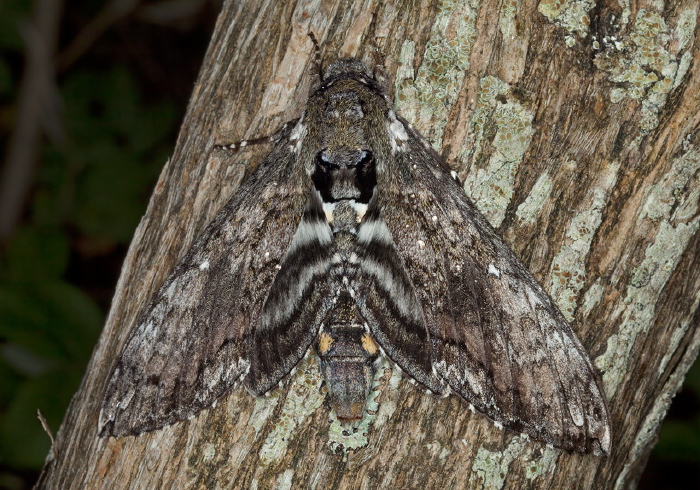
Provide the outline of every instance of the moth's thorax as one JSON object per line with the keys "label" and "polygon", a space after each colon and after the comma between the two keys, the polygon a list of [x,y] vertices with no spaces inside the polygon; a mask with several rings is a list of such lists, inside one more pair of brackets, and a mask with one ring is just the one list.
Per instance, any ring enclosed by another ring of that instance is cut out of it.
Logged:
{"label": "moth's thorax", "polygon": [[341,80],[338,85],[321,94],[319,100],[318,114],[316,120],[319,126],[321,147],[331,151],[352,150],[359,150],[368,147],[369,143],[367,132],[367,124],[366,100],[368,96],[373,97],[357,80]]}
{"label": "moth's thorax", "polygon": [[359,149],[368,147],[370,138],[368,132],[376,129],[376,124],[391,108],[387,99],[378,83],[362,63],[354,59],[343,59],[330,65],[322,82],[311,94],[307,108],[310,112],[309,122],[315,123],[317,127],[313,129],[320,133],[320,146],[327,148],[338,148],[342,147]]}

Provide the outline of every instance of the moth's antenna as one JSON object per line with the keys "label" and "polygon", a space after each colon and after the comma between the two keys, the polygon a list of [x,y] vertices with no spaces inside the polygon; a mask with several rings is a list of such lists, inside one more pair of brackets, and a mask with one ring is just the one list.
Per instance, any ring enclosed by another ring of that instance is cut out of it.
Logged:
{"label": "moth's antenna", "polygon": [[391,81],[387,75],[385,63],[385,58],[380,50],[375,38],[371,44],[372,54],[375,63],[373,72],[375,80],[379,83],[382,91],[386,94],[391,94]]}
{"label": "moth's antenna", "polygon": [[315,36],[313,32],[309,31],[308,35],[314,45],[314,50],[313,69],[320,80],[324,79],[323,78],[322,67],[322,58],[321,49],[320,45]]}

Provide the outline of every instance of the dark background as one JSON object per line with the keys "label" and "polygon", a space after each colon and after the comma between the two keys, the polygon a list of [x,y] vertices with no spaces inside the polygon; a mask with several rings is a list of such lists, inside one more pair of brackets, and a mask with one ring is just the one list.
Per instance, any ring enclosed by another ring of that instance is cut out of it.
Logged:
{"label": "dark background", "polygon": [[[0,318],[0,488],[23,489],[32,487],[51,444],[36,415],[39,408],[55,433],[71,397],[77,389],[107,313],[124,257],[134,230],[145,210],[152,188],[173,147],[220,5],[219,0],[101,1],[59,2],[55,0],[3,0],[0,4],[0,147],[3,156],[0,189],[9,184],[19,197],[15,201],[21,211],[15,220],[8,205],[0,209]],[[700,365],[696,363],[670,410],[640,488],[700,488]],[[58,35],[48,41],[54,54],[30,69],[28,61],[53,25]],[[7,177],[26,169],[27,182]],[[19,150],[30,150],[29,165]],[[40,107],[33,114],[25,107]]]}

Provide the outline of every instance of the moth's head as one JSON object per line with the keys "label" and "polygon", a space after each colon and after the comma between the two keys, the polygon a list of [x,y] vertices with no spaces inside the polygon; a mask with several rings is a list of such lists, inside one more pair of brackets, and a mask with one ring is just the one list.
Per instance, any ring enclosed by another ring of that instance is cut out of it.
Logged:
{"label": "moth's head", "polygon": [[390,110],[388,100],[365,64],[355,58],[346,58],[332,62],[325,71],[322,82],[313,92],[307,105],[305,120],[308,124],[309,140],[314,142],[313,147],[318,149],[314,155],[313,169],[309,169],[317,188],[327,203],[350,199],[367,203],[376,184],[374,138],[378,127],[383,127],[384,115]]}

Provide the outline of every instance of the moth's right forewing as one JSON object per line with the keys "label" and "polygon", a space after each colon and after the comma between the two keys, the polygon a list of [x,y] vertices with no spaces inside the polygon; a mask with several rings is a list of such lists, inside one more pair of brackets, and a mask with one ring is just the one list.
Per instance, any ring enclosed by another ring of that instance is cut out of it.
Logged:
{"label": "moth's right forewing", "polygon": [[597,375],[586,352],[562,315],[532,275],[495,232],[451,177],[449,169],[419,134],[402,121],[408,137],[383,163],[385,171],[378,174],[378,186],[382,213],[421,304],[431,344],[434,372],[457,393],[480,411],[505,426],[556,446],[581,452],[608,452],[610,447],[610,422],[605,398]]}
{"label": "moth's right forewing", "polygon": [[310,184],[302,165],[297,165],[296,155],[290,149],[290,127],[278,135],[272,151],[254,171],[228,203],[213,220],[158,291],[154,299],[139,319],[120,356],[108,382],[101,408],[99,426],[101,434],[119,436],[142,433],[191,417],[201,410],[210,406],[244,377],[250,368],[249,340],[260,317],[262,307],[299,224],[310,190]]}

